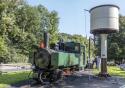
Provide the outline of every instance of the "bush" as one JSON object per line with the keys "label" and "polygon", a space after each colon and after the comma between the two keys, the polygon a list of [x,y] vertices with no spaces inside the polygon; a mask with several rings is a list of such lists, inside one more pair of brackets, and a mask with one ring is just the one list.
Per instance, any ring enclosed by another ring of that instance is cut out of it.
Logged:
{"label": "bush", "polygon": [[112,61],[106,63],[108,64],[106,65],[111,66],[116,66],[116,64]]}

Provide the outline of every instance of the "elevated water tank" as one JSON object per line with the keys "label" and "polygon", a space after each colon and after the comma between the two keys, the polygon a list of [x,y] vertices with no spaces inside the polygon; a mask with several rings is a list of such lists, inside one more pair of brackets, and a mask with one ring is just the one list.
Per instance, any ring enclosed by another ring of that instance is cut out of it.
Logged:
{"label": "elevated water tank", "polygon": [[90,22],[91,20],[90,24],[91,26],[90,25],[91,29],[90,27],[90,32],[94,34],[102,34],[100,33],[106,34],[116,32],[120,31],[119,30],[119,7],[115,5],[109,4],[105,5],[101,5],[94,7],[91,9],[90,10]]}

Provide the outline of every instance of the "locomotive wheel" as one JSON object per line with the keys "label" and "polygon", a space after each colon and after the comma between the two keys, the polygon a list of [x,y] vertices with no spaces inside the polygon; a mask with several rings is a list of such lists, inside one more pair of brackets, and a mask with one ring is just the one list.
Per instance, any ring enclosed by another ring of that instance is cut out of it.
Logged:
{"label": "locomotive wheel", "polygon": [[43,83],[44,81],[44,79],[42,77],[43,73],[40,73],[39,78],[40,82]]}
{"label": "locomotive wheel", "polygon": [[48,76],[47,72],[41,72],[40,74],[39,72],[39,77],[40,83],[44,84],[45,83],[49,82],[48,77]]}
{"label": "locomotive wheel", "polygon": [[40,72],[39,75],[39,80],[41,84],[45,84],[49,82],[49,83],[53,83],[59,80],[62,80],[63,78],[63,74],[62,76],[63,72],[62,71],[57,69],[58,70],[47,72]]}
{"label": "locomotive wheel", "polygon": [[63,78],[63,72],[61,70],[57,69],[55,72],[54,70],[52,74],[49,75],[51,75],[50,78],[50,82],[53,83],[59,80],[62,80]]}

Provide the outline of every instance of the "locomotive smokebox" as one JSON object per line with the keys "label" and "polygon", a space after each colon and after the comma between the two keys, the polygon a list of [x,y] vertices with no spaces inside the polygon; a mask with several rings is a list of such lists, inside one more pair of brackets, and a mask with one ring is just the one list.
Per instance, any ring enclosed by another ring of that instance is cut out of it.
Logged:
{"label": "locomotive smokebox", "polygon": [[90,30],[91,28],[90,32],[94,34],[98,34],[102,33],[105,34],[117,32],[119,31],[119,7],[115,5],[108,4],[106,5],[102,5],[94,7],[91,9],[90,10],[90,23],[91,21],[90,25],[91,23],[90,28],[91,26]]}

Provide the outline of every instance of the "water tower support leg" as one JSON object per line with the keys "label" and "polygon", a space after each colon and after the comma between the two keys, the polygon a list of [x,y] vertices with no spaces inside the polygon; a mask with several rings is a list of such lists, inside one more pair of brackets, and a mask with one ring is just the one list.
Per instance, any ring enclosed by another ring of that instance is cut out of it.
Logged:
{"label": "water tower support leg", "polygon": [[107,72],[107,34],[101,34],[101,73],[100,71],[99,76],[104,77],[108,77],[109,75]]}

